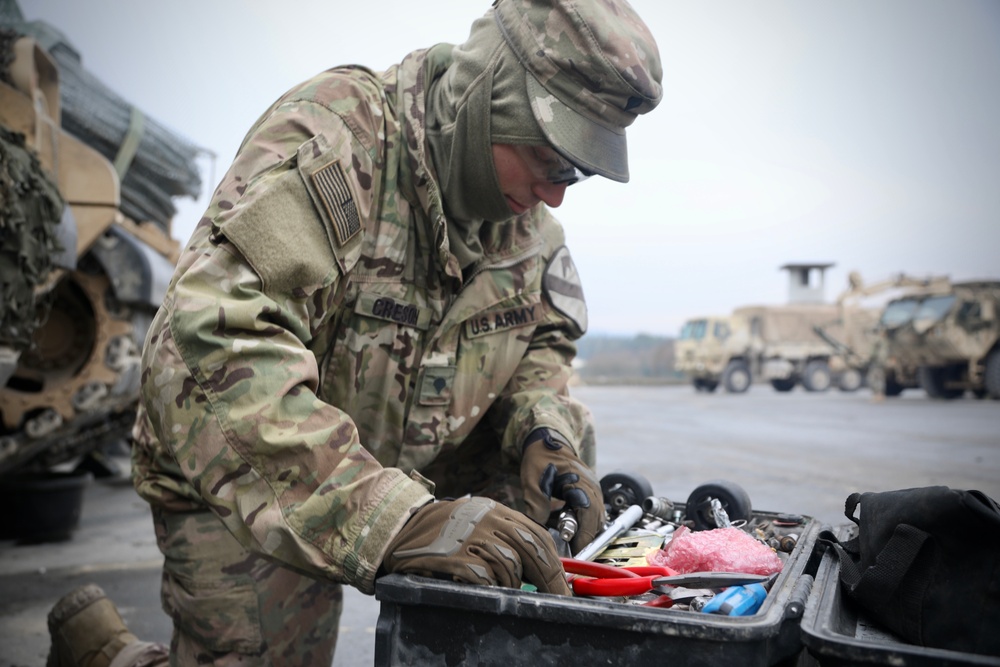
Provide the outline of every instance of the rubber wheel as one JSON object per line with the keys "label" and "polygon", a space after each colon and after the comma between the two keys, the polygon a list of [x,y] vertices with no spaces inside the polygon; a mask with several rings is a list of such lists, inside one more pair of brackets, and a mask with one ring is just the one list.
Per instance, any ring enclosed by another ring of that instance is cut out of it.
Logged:
{"label": "rubber wheel", "polygon": [[828,390],[832,384],[832,377],[828,366],[826,362],[821,360],[814,360],[807,363],[803,372],[802,383],[806,390],[812,392],[824,392]]}
{"label": "rubber wheel", "polygon": [[702,387],[706,393],[713,393],[718,388],[719,382],[715,380],[702,380]]}
{"label": "rubber wheel", "polygon": [[843,372],[837,379],[837,385],[840,391],[845,392],[855,392],[862,386],[863,382],[862,374],[859,370],[851,368]]}
{"label": "rubber wheel", "polygon": [[640,474],[627,471],[617,471],[601,477],[600,484],[603,498],[609,514],[613,518],[622,511],[633,505],[642,505],[643,500],[654,495],[649,480]]}
{"label": "rubber wheel", "polygon": [[794,388],[796,383],[794,379],[790,378],[784,378],[780,379],[772,379],[770,382],[774,389],[779,392],[789,392]]}
{"label": "rubber wheel", "polygon": [[948,377],[948,367],[943,367],[921,366],[918,370],[918,380],[920,385],[925,391],[929,398],[949,400],[955,399],[961,397],[964,393],[964,389],[947,388],[946,384]]}
{"label": "rubber wheel", "polygon": [[751,384],[751,377],[749,368],[745,362],[741,361],[730,361],[724,371],[722,377],[722,382],[728,392],[733,393],[743,393],[747,391]]}
{"label": "rubber wheel", "polygon": [[1000,347],[992,351],[987,358],[984,376],[985,389],[990,398],[995,400],[1000,399]]}
{"label": "rubber wheel", "polygon": [[749,522],[752,518],[752,510],[750,498],[746,491],[739,485],[733,482],[725,480],[713,480],[697,487],[690,495],[687,501],[685,509],[687,519],[693,522],[695,530],[705,530],[717,528],[711,509],[711,499],[718,499],[722,507],[729,516],[730,521],[744,520]]}
{"label": "rubber wheel", "polygon": [[888,397],[896,397],[900,396],[906,387],[900,383],[896,381],[894,377],[887,377],[885,383],[885,395]]}

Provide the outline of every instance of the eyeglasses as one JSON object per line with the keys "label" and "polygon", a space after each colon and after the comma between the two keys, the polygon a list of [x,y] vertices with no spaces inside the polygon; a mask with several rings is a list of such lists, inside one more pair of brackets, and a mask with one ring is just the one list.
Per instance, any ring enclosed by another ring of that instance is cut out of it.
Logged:
{"label": "eyeglasses", "polygon": [[591,175],[582,171],[569,161],[564,158],[552,148],[548,146],[528,145],[516,145],[512,146],[534,176],[554,184],[564,184],[568,186],[587,179]]}

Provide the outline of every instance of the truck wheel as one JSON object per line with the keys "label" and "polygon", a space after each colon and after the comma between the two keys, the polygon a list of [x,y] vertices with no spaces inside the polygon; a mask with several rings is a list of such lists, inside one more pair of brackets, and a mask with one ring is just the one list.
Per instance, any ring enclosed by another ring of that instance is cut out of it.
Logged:
{"label": "truck wheel", "polygon": [[996,348],[990,353],[987,359],[984,377],[985,388],[990,398],[996,400],[1000,399],[1000,348]]}
{"label": "truck wheel", "polygon": [[751,377],[749,368],[745,362],[737,360],[729,362],[724,371],[722,377],[722,382],[728,392],[733,393],[744,393],[749,389],[751,382]]}
{"label": "truck wheel", "polygon": [[780,378],[778,379],[772,379],[770,382],[774,389],[779,392],[788,392],[792,390],[797,382],[792,378]]}
{"label": "truck wheel", "polygon": [[837,385],[840,391],[845,392],[855,392],[863,385],[863,378],[861,373],[858,369],[849,368],[840,375],[837,381]]}
{"label": "truck wheel", "polygon": [[948,367],[943,367],[921,366],[918,370],[918,382],[930,398],[949,400],[956,399],[964,394],[964,389],[947,388],[946,384],[948,377]]}
{"label": "truck wheel", "polygon": [[722,507],[732,522],[740,520],[749,521],[753,518],[750,498],[745,489],[736,483],[726,480],[713,480],[695,488],[688,498],[685,508],[686,518],[694,522],[694,530],[704,530],[718,528],[711,507],[711,499],[718,499]]}
{"label": "truck wheel", "polygon": [[806,390],[812,392],[824,392],[828,390],[832,383],[831,373],[826,362],[821,360],[814,360],[807,363],[802,378],[802,383]]}
{"label": "truck wheel", "polygon": [[717,389],[719,382],[716,380],[702,380],[702,387],[705,392],[709,393],[713,393]]}
{"label": "truck wheel", "polygon": [[890,397],[896,397],[900,396],[906,387],[902,384],[896,381],[894,376],[887,376],[885,382],[885,396]]}

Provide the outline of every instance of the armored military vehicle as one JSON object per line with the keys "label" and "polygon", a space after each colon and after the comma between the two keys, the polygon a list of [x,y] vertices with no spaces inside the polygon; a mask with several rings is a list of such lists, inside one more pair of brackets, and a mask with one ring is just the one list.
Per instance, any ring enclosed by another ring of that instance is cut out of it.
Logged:
{"label": "armored military vehicle", "polygon": [[76,50],[58,30],[42,22],[26,22],[14,0],[0,0],[0,270],[4,296],[0,308],[0,476],[39,470],[91,454],[107,443],[126,439],[133,422],[139,387],[139,353],[149,322],[164,295],[180,246],[169,234],[175,195],[197,196],[201,184],[196,160],[198,149],[159,126],[87,73]]}
{"label": "armored military vehicle", "polygon": [[880,310],[861,307],[863,301],[890,291],[898,291],[904,289],[946,289],[950,284],[947,277],[935,277],[919,278],[901,273],[884,280],[866,284],[858,272],[852,271],[848,278],[848,286],[835,300],[838,310],[838,318],[830,323],[813,326],[815,333],[835,350],[829,359],[830,368],[838,375],[840,388],[847,390],[856,389],[863,385],[877,354],[876,346],[882,334],[878,324]]}
{"label": "armored military vehicle", "polygon": [[1000,399],[1000,281],[939,282],[887,302],[879,321],[887,347],[883,364],[886,381],[886,396],[896,396],[908,388],[922,387],[930,398],[951,399],[961,397],[968,389],[977,397]]}
{"label": "armored military vehicle", "polygon": [[[873,327],[877,314],[875,310],[852,307],[846,310],[836,304],[824,303],[822,275],[833,264],[788,264],[780,268],[790,273],[789,303],[782,305],[760,305],[737,308],[727,318],[695,318],[687,323],[675,345],[676,369],[688,375],[697,389],[712,391],[720,384],[730,393],[746,392],[754,382],[764,381],[780,392],[786,392],[801,384],[807,391],[822,392],[834,385],[848,392],[861,386],[861,373],[844,362],[829,343],[816,335],[815,327],[822,326],[831,336],[853,341],[860,338],[865,330]],[[812,277],[817,273],[821,276],[818,282]]]}

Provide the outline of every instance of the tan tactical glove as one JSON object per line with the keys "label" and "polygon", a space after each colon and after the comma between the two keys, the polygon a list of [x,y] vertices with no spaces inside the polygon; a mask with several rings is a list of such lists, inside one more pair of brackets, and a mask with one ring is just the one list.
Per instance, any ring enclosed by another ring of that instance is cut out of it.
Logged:
{"label": "tan tactical glove", "polygon": [[410,573],[471,583],[519,588],[523,580],[532,583],[542,592],[570,595],[570,591],[551,535],[519,513],[482,496],[456,500],[435,502],[417,510],[389,545],[382,567],[388,572]]}
{"label": "tan tactical glove", "polygon": [[524,445],[520,470],[523,492],[527,507],[526,515],[545,526],[552,510],[551,503],[552,498],[564,501],[566,507],[573,510],[578,524],[578,529],[570,545],[574,555],[591,542],[604,527],[605,511],[600,485],[593,471],[577,457],[569,443],[556,432],[541,428],[534,431],[529,435]]}

